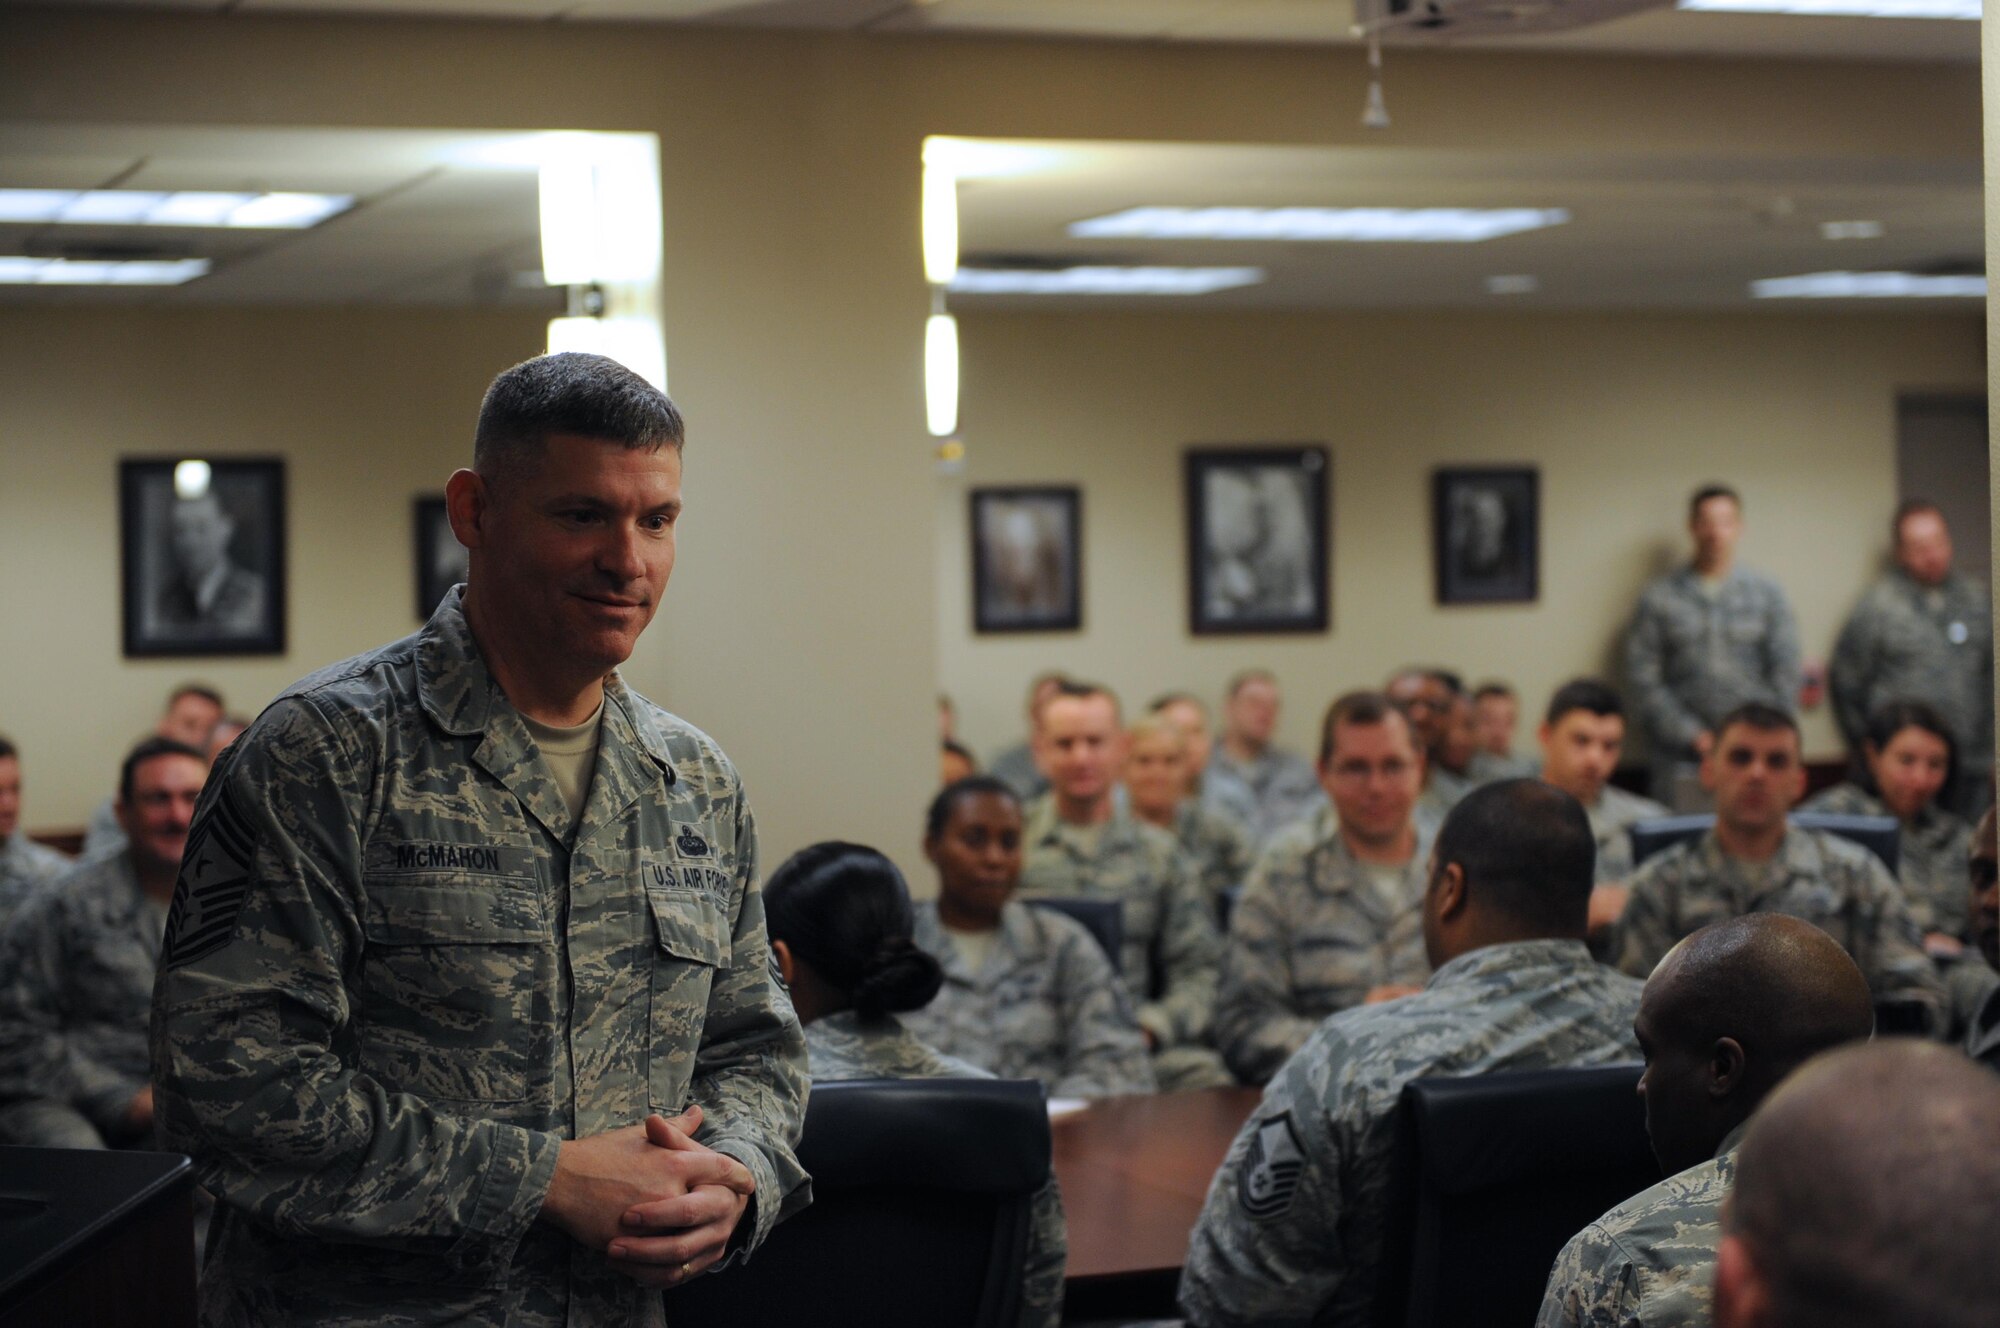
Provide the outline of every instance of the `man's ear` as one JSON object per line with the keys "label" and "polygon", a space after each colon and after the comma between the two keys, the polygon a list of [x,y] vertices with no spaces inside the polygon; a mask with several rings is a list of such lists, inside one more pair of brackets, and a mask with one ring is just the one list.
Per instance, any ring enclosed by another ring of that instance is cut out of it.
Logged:
{"label": "man's ear", "polygon": [[1717,1040],[1710,1052],[1708,1068],[1710,1079],[1708,1087],[1709,1096],[1717,1098],[1726,1097],[1743,1085],[1746,1056],[1739,1042],[1732,1038],[1725,1037]]}
{"label": "man's ear", "polygon": [[459,469],[447,480],[446,493],[447,514],[454,536],[468,550],[480,547],[480,533],[484,516],[490,504],[490,493],[486,479],[470,469]]}
{"label": "man's ear", "polygon": [[1434,893],[1434,914],[1441,921],[1453,920],[1462,914],[1468,903],[1467,882],[1463,867],[1454,861],[1443,865],[1434,875],[1432,889]]}
{"label": "man's ear", "polygon": [[771,945],[779,972],[786,986],[791,987],[794,981],[795,960],[787,943],[781,940],[773,940]]}

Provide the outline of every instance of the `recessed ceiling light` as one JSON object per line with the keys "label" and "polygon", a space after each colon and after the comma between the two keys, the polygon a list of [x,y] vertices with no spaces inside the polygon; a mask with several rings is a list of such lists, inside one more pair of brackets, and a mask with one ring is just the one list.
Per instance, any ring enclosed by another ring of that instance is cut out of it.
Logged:
{"label": "recessed ceiling light", "polygon": [[1189,207],[1146,206],[1070,224],[1069,234],[1080,237],[1357,242],[1474,242],[1565,223],[1571,218],[1567,210],[1556,208],[1449,208]]}
{"label": "recessed ceiling light", "polygon": [[1535,293],[1539,288],[1539,279],[1529,273],[1488,276],[1484,282],[1487,293],[1498,296],[1522,295]]}
{"label": "recessed ceiling light", "polygon": [[26,285],[180,285],[206,274],[212,266],[209,259],[91,261],[0,255],[0,284]]}
{"label": "recessed ceiling light", "polygon": [[1898,272],[1855,272],[1835,271],[1752,281],[1751,296],[1761,299],[1818,298],[1983,298],[1986,293],[1986,277],[1979,275],[1927,275]]}
{"label": "recessed ceiling light", "polygon": [[1978,20],[1981,16],[1981,0],[1680,0],[1678,8],[1685,11],[1754,13],[1844,17]]}
{"label": "recessed ceiling light", "polygon": [[1820,229],[1824,238],[1831,241],[1875,239],[1883,237],[1884,227],[1881,222],[1869,220],[1831,221],[1823,222]]}
{"label": "recessed ceiling light", "polygon": [[350,195],[192,191],[88,190],[83,191],[0,189],[0,221],[30,223],[286,229],[304,229],[351,207],[355,199]]}
{"label": "recessed ceiling light", "polygon": [[1264,269],[1252,267],[1152,267],[1080,266],[1050,271],[1043,270],[959,268],[948,289],[954,293],[975,294],[1082,295],[1194,295],[1260,283],[1265,279]]}

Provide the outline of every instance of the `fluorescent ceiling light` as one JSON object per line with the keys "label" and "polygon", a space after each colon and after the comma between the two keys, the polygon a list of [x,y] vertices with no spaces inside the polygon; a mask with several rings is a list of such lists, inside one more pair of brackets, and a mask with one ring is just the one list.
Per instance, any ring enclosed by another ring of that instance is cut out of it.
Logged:
{"label": "fluorescent ceiling light", "polygon": [[57,285],[180,285],[206,274],[212,266],[209,259],[86,261],[18,256],[0,256],[0,284]]}
{"label": "fluorescent ceiling light", "polygon": [[1851,221],[1828,221],[1821,224],[1822,237],[1831,241],[1875,239],[1883,236],[1885,228],[1881,222],[1870,220],[1855,220]]}
{"label": "fluorescent ceiling light", "polygon": [[1069,233],[1077,237],[1369,242],[1473,242],[1566,223],[1571,214],[1560,208],[1454,208],[1184,207],[1146,206],[1070,224]]}
{"label": "fluorescent ceiling light", "polygon": [[186,191],[0,189],[0,222],[282,229],[304,229],[353,206],[352,195]]}
{"label": "fluorescent ceiling light", "polygon": [[1981,16],[1981,0],[1680,0],[1678,9],[1696,12],[1723,12],[1843,17],[1978,20]]}
{"label": "fluorescent ceiling light", "polygon": [[1486,277],[1484,285],[1487,293],[1497,296],[1523,295],[1538,292],[1540,282],[1536,276],[1529,274],[1506,274]]}
{"label": "fluorescent ceiling light", "polygon": [[1926,275],[1898,272],[1851,272],[1837,271],[1752,281],[1751,296],[1761,299],[1803,298],[1984,298],[1988,287],[1984,275]]}
{"label": "fluorescent ceiling light", "polygon": [[953,293],[986,294],[1078,295],[1195,295],[1260,283],[1266,278],[1264,269],[1253,267],[1146,267],[1080,266],[1057,270],[977,269],[960,267],[949,288]]}
{"label": "fluorescent ceiling light", "polygon": [[1065,153],[1061,149],[1029,143],[934,136],[925,139],[924,159],[927,164],[943,168],[959,179],[981,179],[1017,177],[1051,169],[1064,163]]}
{"label": "fluorescent ceiling light", "polygon": [[927,427],[934,437],[949,437],[957,431],[960,386],[960,368],[959,347],[955,318],[948,314],[933,314],[927,319],[925,345],[925,375]]}

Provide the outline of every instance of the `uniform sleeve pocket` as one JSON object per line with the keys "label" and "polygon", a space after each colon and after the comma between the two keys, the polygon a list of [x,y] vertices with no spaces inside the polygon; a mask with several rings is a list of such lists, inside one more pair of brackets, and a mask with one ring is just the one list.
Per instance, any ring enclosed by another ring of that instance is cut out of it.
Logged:
{"label": "uniform sleeve pocket", "polygon": [[658,934],[658,943],[663,950],[681,959],[716,968],[723,967],[727,948],[727,925],[721,908],[704,894],[652,888],[648,895]]}
{"label": "uniform sleeve pocket", "polygon": [[364,931],[370,945],[520,944],[542,941],[547,928],[540,891],[532,880],[481,879],[400,880],[368,883]]}

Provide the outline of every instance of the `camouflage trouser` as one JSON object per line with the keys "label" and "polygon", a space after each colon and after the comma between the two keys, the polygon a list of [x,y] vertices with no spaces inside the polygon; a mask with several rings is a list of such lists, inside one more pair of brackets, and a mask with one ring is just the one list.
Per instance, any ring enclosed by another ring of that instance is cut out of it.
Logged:
{"label": "camouflage trouser", "polygon": [[1179,1092],[1211,1087],[1234,1086],[1237,1082],[1216,1050],[1200,1046],[1173,1046],[1155,1053],[1151,1058],[1158,1091],[1162,1093]]}
{"label": "camouflage trouser", "polygon": [[48,1099],[27,1099],[0,1107],[0,1144],[43,1148],[106,1149],[107,1143],[95,1126],[79,1112],[64,1104]]}

